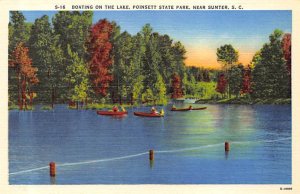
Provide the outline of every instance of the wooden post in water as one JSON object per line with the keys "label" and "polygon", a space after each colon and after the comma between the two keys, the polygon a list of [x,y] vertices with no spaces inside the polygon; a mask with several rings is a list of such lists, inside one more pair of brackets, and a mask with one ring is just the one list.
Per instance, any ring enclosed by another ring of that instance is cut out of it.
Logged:
{"label": "wooden post in water", "polygon": [[50,175],[51,177],[55,177],[56,175],[56,167],[55,162],[51,162],[49,163],[50,171]]}
{"label": "wooden post in water", "polygon": [[149,160],[152,161],[154,160],[154,150],[149,150]]}
{"label": "wooden post in water", "polygon": [[229,142],[226,141],[225,144],[225,150],[227,153],[230,149],[230,145]]}

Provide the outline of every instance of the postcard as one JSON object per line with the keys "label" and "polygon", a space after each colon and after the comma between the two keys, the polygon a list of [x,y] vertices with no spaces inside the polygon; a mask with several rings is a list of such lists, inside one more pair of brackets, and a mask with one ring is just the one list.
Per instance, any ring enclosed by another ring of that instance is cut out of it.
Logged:
{"label": "postcard", "polygon": [[150,193],[154,192],[165,193],[235,193],[246,192],[269,193],[299,193],[299,158],[299,134],[297,130],[298,98],[297,80],[299,43],[297,36],[299,32],[299,2],[294,0],[287,1],[275,0],[271,4],[267,1],[180,1],[154,2],[148,1],[116,2],[106,1],[57,1],[51,2],[1,1],[1,77],[1,115],[1,156],[0,180],[4,193]]}

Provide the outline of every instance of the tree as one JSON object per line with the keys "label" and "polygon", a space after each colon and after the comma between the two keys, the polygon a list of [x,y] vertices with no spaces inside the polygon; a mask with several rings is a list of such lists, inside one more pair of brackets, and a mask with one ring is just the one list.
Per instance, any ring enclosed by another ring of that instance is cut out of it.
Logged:
{"label": "tree", "polygon": [[69,56],[72,61],[72,65],[68,66],[67,71],[68,72],[65,77],[65,78],[69,84],[69,97],[72,101],[76,101],[77,103],[77,109],[78,107],[78,103],[79,101],[84,102],[84,100],[86,100],[88,92],[88,86],[89,82],[88,75],[89,75],[87,66],[83,59],[79,57],[77,53],[72,52],[70,45],[68,48],[68,52]]}
{"label": "tree", "polygon": [[133,86],[132,97],[134,101],[141,102],[142,100],[142,92],[144,88],[143,83],[144,78],[143,75],[138,75],[136,79],[134,81]]}
{"label": "tree", "polygon": [[[161,61],[159,65],[159,72],[160,72],[162,76],[164,81],[166,84],[170,82],[170,78],[172,77],[172,73],[175,68],[176,65],[174,57],[175,57],[172,48],[173,44],[173,40],[166,34],[162,36],[159,36],[159,52],[161,56]],[[168,89],[171,87],[169,86],[167,87],[169,87]]]}
{"label": "tree", "polygon": [[[29,56],[29,49],[23,45],[25,44],[21,42],[16,47],[16,48],[12,54],[12,59],[8,62],[11,67],[16,69],[18,80],[18,96],[19,110],[23,110],[24,105],[26,110],[27,108],[27,100],[26,102],[27,95],[32,96],[31,85],[37,84],[39,81],[36,75],[37,69],[37,68],[32,67],[32,61],[30,57]],[[30,100],[32,104],[32,98]]]}
{"label": "tree", "polygon": [[40,18],[36,19],[31,31],[31,35],[29,41],[30,51],[30,55],[33,61],[33,65],[39,69],[37,76],[40,81],[40,83],[36,88],[37,91],[39,91],[38,100],[42,102],[47,102],[51,103],[53,109],[56,94],[61,86],[62,82],[62,78],[63,66],[62,67],[63,59],[63,54],[61,49],[58,43],[58,37],[54,35],[50,24],[48,16],[45,15]]}
{"label": "tree", "polygon": [[88,65],[89,63],[90,78],[95,92],[105,97],[107,94],[107,90],[111,81],[114,79],[110,72],[110,68],[112,64],[111,54],[112,46],[110,39],[113,27],[111,23],[104,19],[105,20],[100,20],[92,26],[90,35],[88,39],[88,46],[89,60]]}
{"label": "tree", "polygon": [[143,72],[145,77],[144,81],[144,85],[146,85],[153,90],[157,79],[157,72],[159,72],[159,65],[161,62],[161,56],[159,52],[159,34],[157,33],[152,33],[148,42],[146,45],[146,49],[144,58],[143,62],[144,62]]}
{"label": "tree", "polygon": [[177,73],[175,73],[173,74],[172,83],[172,93],[171,98],[179,98],[183,97],[182,87],[181,78]]}
{"label": "tree", "polygon": [[[230,80],[230,76],[228,75],[228,71],[238,60],[239,55],[237,50],[234,49],[232,45],[228,44],[226,44],[217,49],[217,61],[221,63],[222,65],[222,69],[224,70],[225,74],[227,80]],[[231,95],[230,82],[229,84],[228,82],[228,92],[229,98]]]}
{"label": "tree", "polygon": [[75,11],[60,11],[56,14],[55,14],[52,20],[53,25],[55,34],[59,36],[59,43],[64,52],[67,57],[68,53],[68,45],[70,45],[72,51],[77,53],[80,58],[85,58],[87,53],[86,52],[86,44],[87,38],[89,34],[89,30],[92,24],[93,11],[81,11],[83,12]]}
{"label": "tree", "polygon": [[289,33],[287,33],[283,35],[282,42],[282,47],[284,55],[285,61],[286,59],[286,63],[287,69],[289,74],[291,74],[291,34]]}
{"label": "tree", "polygon": [[[65,75],[69,72],[67,72],[68,66],[72,65],[72,59],[68,58],[69,57],[68,50],[68,44],[73,52],[77,53],[80,58],[86,61],[88,56],[87,49],[87,38],[89,35],[89,31],[92,24],[93,11],[60,11],[56,13],[52,19],[53,29],[54,29],[54,33],[58,38],[57,42],[62,50],[64,58],[63,59],[62,64],[64,64],[64,68],[60,69],[61,74]],[[60,97],[65,101],[68,96],[67,92],[69,83],[62,83],[59,88]]]}
{"label": "tree", "polygon": [[157,73],[157,80],[154,86],[154,90],[155,98],[157,104],[165,104],[167,103],[166,94],[166,86],[162,77],[158,71]]}
{"label": "tree", "polygon": [[284,98],[290,96],[289,89],[289,84],[290,86],[288,75],[288,71],[286,67],[286,61],[285,61],[282,47],[281,38],[283,34],[281,30],[275,30],[269,37],[270,42],[264,45],[261,50],[260,59],[255,65],[253,72],[252,87],[253,89],[252,96],[256,98]]}
{"label": "tree", "polygon": [[117,94],[119,98],[123,98],[124,96],[129,97],[133,90],[134,79],[135,80],[136,79],[135,75],[137,66],[136,65],[133,61],[133,47],[134,47],[132,38],[130,34],[125,31],[121,34],[119,36],[115,42],[114,41],[113,54],[114,59],[113,62],[113,73],[114,81],[113,85],[115,89],[113,91],[115,96],[115,94]]}
{"label": "tree", "polygon": [[251,78],[252,80],[251,71],[252,71],[250,66],[249,64],[248,68],[244,69],[243,73],[243,77],[242,84],[241,94],[250,94],[252,92],[251,83]]}
{"label": "tree", "polygon": [[[10,21],[8,25],[9,33],[8,56],[10,62],[14,58],[13,54],[18,44],[23,43],[24,47],[26,45],[29,37],[30,28],[29,24],[25,22],[26,19],[22,13],[18,11],[11,11],[10,14]],[[9,101],[15,103],[17,98],[19,102],[20,101],[19,96],[20,87],[19,82],[18,68],[15,68],[18,66],[13,66],[9,65],[8,72],[8,78],[9,86],[8,84]]]}
{"label": "tree", "polygon": [[289,84],[288,85],[288,97],[292,96],[291,95],[291,46],[292,48],[291,41],[291,34],[289,33],[287,33],[283,35],[282,41],[282,45],[285,61],[286,59],[286,67],[288,71]]}
{"label": "tree", "polygon": [[244,68],[242,64],[238,64],[240,65],[235,65],[231,67],[228,71],[228,83],[231,87],[230,88],[230,93],[236,95],[236,97],[238,97],[240,93],[242,86],[243,76],[243,72]]}
{"label": "tree", "polygon": [[30,29],[30,25],[25,23],[25,19],[26,20],[24,16],[21,12],[17,11],[11,11],[10,13],[9,32],[10,30],[9,37],[9,53],[13,54],[12,53],[18,44],[22,42],[22,43],[26,45],[29,38]]}
{"label": "tree", "polygon": [[174,68],[172,72],[177,72],[181,78],[183,75],[185,71],[185,65],[184,61],[186,58],[185,53],[186,55],[186,50],[184,46],[181,42],[177,41],[179,42],[175,42],[172,48],[173,53],[175,62],[175,70]]}
{"label": "tree", "polygon": [[232,45],[228,44],[226,44],[217,49],[217,61],[221,63],[223,67],[224,70],[228,70],[231,66],[237,62],[238,60],[239,54],[238,56],[238,51],[234,49]]}
{"label": "tree", "polygon": [[226,91],[227,83],[226,77],[225,77],[224,73],[221,73],[219,76],[217,84],[216,91],[222,94],[223,98]]}
{"label": "tree", "polygon": [[148,88],[144,91],[146,92],[143,92],[142,97],[142,103],[148,103],[154,101],[154,97],[153,92],[150,88]]}

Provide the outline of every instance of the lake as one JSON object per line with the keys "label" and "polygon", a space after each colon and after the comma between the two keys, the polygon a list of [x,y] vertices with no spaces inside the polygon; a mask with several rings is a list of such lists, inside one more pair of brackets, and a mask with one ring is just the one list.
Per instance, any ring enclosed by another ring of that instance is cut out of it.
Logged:
{"label": "lake", "polygon": [[[291,105],[192,105],[196,106],[207,106],[206,110],[179,112],[168,111],[172,107],[158,107],[158,110],[165,108],[165,118],[150,118],[133,116],[134,111],[149,111],[150,107],[129,108],[127,117],[114,117],[97,115],[95,110],[70,110],[64,105],[56,105],[55,110],[51,111],[36,110],[27,112],[9,111],[9,184],[16,184],[291,184]],[[52,160],[57,166],[55,178],[50,178],[48,165]],[[230,142],[230,152],[224,152],[224,141]],[[154,149],[154,161],[149,161],[149,149]]]}

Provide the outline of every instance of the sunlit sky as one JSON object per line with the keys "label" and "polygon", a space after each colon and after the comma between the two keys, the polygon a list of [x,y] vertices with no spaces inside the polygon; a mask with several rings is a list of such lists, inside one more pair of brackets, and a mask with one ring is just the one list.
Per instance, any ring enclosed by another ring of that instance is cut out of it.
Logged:
{"label": "sunlit sky", "polygon": [[[185,47],[187,51],[185,64],[189,66],[196,66],[212,68],[220,68],[221,65],[217,62],[216,54],[217,48],[225,44],[230,44],[239,51],[239,62],[245,65],[249,64],[255,52],[259,50],[268,40],[269,35],[276,29],[280,29],[286,33],[292,33],[292,12],[290,11],[237,11],[175,11],[94,11],[93,24],[99,20],[105,18],[111,21],[115,21],[121,27],[121,31],[126,31],[133,35],[140,31],[145,24],[149,23],[155,32],[162,34],[167,34],[175,41],[180,41]],[[51,19],[56,12],[52,11],[24,11],[23,13],[28,22],[33,22],[38,18],[44,15],[48,15]]]}

